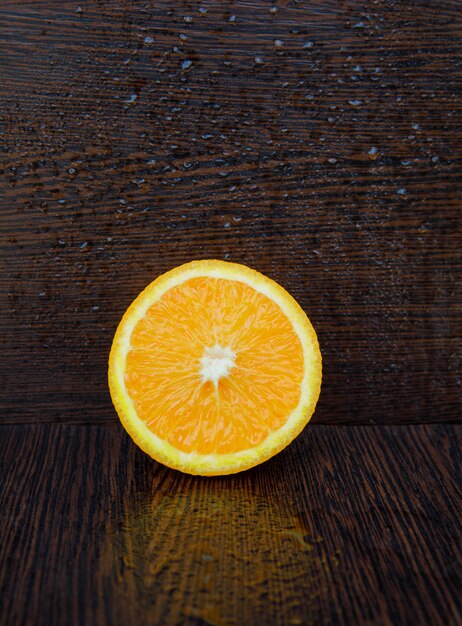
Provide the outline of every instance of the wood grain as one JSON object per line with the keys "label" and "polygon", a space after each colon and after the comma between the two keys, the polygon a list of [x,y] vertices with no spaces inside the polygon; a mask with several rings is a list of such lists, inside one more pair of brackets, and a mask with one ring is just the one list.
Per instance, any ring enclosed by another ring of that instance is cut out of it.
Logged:
{"label": "wood grain", "polygon": [[462,569],[460,548],[461,492],[460,459],[462,428],[450,425],[361,427],[313,426],[280,455],[256,469],[230,477],[207,479],[184,475],[158,465],[134,446],[119,426],[19,425],[0,427],[2,539],[0,543],[0,624],[9,626],[118,625],[157,624],[161,626],[217,624],[221,626],[240,624],[310,625],[455,626],[462,623],[460,592]]}
{"label": "wood grain", "polygon": [[[0,626],[129,626],[133,624],[243,626],[462,626],[460,426],[461,416],[462,123],[460,94],[462,15],[458,1],[328,0],[267,2],[260,0],[193,2],[163,0],[1,1],[0,14],[0,340],[3,351],[0,402]],[[212,257],[245,263],[275,278],[299,300],[318,331],[324,358],[324,384],[314,423],[288,449],[266,464],[237,476],[208,479],[185,476],[156,464],[133,445],[117,421],[106,387],[107,357],[115,327],[130,301],[158,274],[190,259]]]}
{"label": "wood grain", "polygon": [[106,362],[113,332],[124,310],[141,289],[163,271],[194,258],[216,257],[247,264],[275,278],[300,301],[319,333],[325,364],[324,386],[315,420],[319,423],[376,423],[460,421],[461,417],[461,99],[461,15],[459,2],[325,1],[268,3],[262,0],[212,3],[114,0],[75,2],[3,0],[0,6],[2,165],[0,181],[1,336],[5,354],[0,419],[5,422],[105,422],[117,420],[106,389]]}

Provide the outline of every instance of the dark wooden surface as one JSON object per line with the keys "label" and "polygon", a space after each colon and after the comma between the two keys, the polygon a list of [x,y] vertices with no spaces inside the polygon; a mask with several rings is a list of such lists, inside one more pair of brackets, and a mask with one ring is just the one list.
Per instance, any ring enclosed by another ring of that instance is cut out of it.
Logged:
{"label": "dark wooden surface", "polygon": [[187,476],[160,466],[138,450],[117,426],[40,425],[0,426],[3,453],[0,504],[4,532],[0,546],[2,573],[0,623],[10,626],[123,625],[155,624],[182,625],[301,625],[454,626],[462,624],[460,528],[461,515],[460,470],[461,427],[452,425],[357,427],[318,426],[307,429],[291,447],[263,466],[232,477],[209,479]]}
{"label": "dark wooden surface", "polygon": [[[298,626],[458,626],[462,625],[460,536],[461,370],[462,123],[460,91],[462,14],[460,1],[329,0],[176,2],[169,0],[0,1],[0,337],[3,357],[0,390],[0,626],[178,626]],[[106,388],[107,358],[114,330],[127,305],[156,275],[191,259],[214,257],[248,264],[282,283],[306,309],[319,335],[324,361],[324,382],[313,424],[277,458],[242,475],[213,479],[192,478],[161,467],[136,448],[119,425]]]}
{"label": "dark wooden surface", "polygon": [[106,362],[112,335],[123,311],[140,290],[161,272],[195,258],[217,257],[247,264],[276,279],[300,301],[318,330],[324,357],[324,387],[315,421],[319,423],[378,423],[460,421],[461,373],[461,98],[461,13],[459,1],[388,1],[240,2],[102,1],[77,2],[1,0],[0,4],[2,172],[0,182],[1,333],[8,362],[1,388],[2,422],[77,422],[116,421],[106,386]]}

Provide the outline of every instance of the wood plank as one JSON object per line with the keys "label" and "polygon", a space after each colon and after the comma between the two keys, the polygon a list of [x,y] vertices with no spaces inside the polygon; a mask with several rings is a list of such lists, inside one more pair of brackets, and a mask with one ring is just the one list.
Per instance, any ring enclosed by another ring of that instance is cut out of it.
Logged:
{"label": "wood plank", "polygon": [[309,426],[293,444],[274,459],[244,474],[210,479],[189,476],[164,468],[136,449],[119,426],[19,425],[0,427],[1,464],[0,623],[10,626],[138,625],[217,624],[224,626],[266,624],[284,625],[455,626],[462,623],[460,595],[462,567],[460,550],[461,490],[460,461],[462,428],[450,425],[361,427]]}
{"label": "wood plank", "polygon": [[127,3],[118,0],[75,2],[2,0],[0,11],[2,110],[2,164],[0,182],[0,326],[7,365],[1,390],[2,422],[116,422],[106,387],[106,361],[114,329],[130,301],[160,273],[190,259],[213,257],[245,263],[275,278],[299,300],[318,330],[325,360],[324,386],[315,420],[320,424],[461,421],[461,166],[462,127],[460,91],[461,14],[459,1],[393,2],[280,2],[273,11],[266,0],[217,1],[202,5],[166,0]]}

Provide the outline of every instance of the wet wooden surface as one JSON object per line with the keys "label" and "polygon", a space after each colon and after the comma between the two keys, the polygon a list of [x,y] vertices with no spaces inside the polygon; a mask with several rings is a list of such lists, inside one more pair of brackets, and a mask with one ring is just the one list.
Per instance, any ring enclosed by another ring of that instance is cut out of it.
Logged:
{"label": "wet wooden surface", "polygon": [[1,390],[2,422],[115,422],[106,383],[107,356],[114,329],[130,301],[161,272],[192,259],[213,257],[246,263],[277,280],[294,295],[309,314],[319,334],[325,364],[323,393],[314,419],[319,423],[375,423],[461,421],[461,155],[462,137],[460,83],[461,14],[459,1],[399,2],[248,2],[95,1],[75,2],[2,0],[0,4],[2,173],[0,178],[1,278],[0,328],[8,361]]}
{"label": "wet wooden surface", "polygon": [[0,623],[10,626],[181,624],[199,626],[249,624],[302,625],[455,626],[462,623],[461,600],[462,568],[460,546],[461,495],[460,468],[461,427],[452,425],[360,427],[314,426],[307,429],[293,445],[263,466],[235,476],[210,479],[187,476],[158,465],[136,448],[118,426],[23,425],[0,427],[3,479],[0,486],[0,509],[2,513]]}
{"label": "wet wooden surface", "polygon": [[[187,625],[457,626],[461,625],[460,500],[461,342],[461,14],[459,1],[235,1],[197,2],[98,0],[78,1],[0,1],[0,331],[3,353],[0,392],[0,626]],[[289,449],[255,470],[229,478],[197,479],[164,469],[135,448],[117,422],[106,385],[107,357],[115,327],[132,298],[160,273],[191,259],[214,257],[248,264],[277,280],[297,298],[318,331],[324,360],[323,390],[313,422]]]}

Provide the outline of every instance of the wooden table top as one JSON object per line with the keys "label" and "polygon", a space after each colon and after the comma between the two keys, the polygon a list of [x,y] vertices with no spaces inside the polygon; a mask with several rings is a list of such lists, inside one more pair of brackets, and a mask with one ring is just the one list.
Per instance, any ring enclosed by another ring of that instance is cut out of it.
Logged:
{"label": "wooden table top", "polygon": [[162,467],[136,448],[118,425],[21,425],[2,426],[3,467],[0,503],[3,511],[0,562],[5,568],[0,597],[2,625],[30,624],[113,625],[123,624],[214,625],[256,624],[297,625],[457,625],[461,623],[461,581],[460,526],[461,512],[460,463],[461,429],[453,425],[379,426],[318,426],[307,429],[290,447],[265,464],[236,476],[212,478],[191,477]]}
{"label": "wooden table top", "polygon": [[[460,533],[462,511],[460,466],[462,365],[461,332],[462,167],[461,62],[462,15],[460,1],[326,0],[225,0],[194,2],[163,0],[1,0],[0,5],[0,231],[0,330],[3,348],[0,425],[0,626],[183,625],[457,626],[462,623]],[[244,263],[277,280],[301,303],[317,330],[323,355],[323,389],[313,421],[286,451],[254,470],[228,478],[198,479],[165,469],[136,449],[119,424],[107,390],[107,359],[114,329],[131,300],[160,273],[195,258],[216,258]]]}

